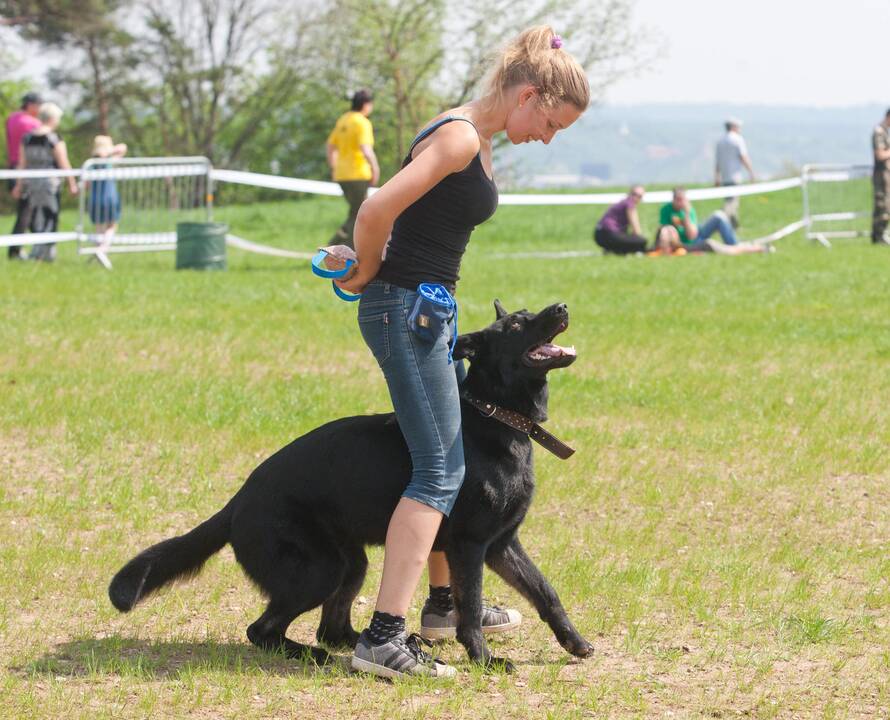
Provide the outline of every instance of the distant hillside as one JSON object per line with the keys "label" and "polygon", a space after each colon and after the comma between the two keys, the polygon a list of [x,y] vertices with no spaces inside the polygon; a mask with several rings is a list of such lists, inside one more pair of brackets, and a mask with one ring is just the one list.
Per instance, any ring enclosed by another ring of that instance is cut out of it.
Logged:
{"label": "distant hillside", "polygon": [[560,134],[550,146],[536,144],[507,149],[505,173],[514,184],[547,184],[545,175],[563,176],[556,184],[569,184],[574,176],[588,176],[609,184],[636,182],[683,183],[710,182],[713,176],[713,152],[727,116],[736,116],[744,121],[743,133],[748,143],[755,169],[760,177],[787,175],[807,162],[870,163],[870,132],[887,108],[875,105],[844,108],[815,108],[717,105],[633,105],[592,107],[572,128]]}

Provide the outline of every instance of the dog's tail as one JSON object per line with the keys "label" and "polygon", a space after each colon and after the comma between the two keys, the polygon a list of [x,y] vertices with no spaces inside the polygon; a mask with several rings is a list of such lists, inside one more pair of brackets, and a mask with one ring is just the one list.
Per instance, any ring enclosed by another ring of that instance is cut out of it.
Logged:
{"label": "dog's tail", "polygon": [[221,549],[229,540],[232,511],[231,502],[219,512],[184,535],[165,540],[144,550],[121,568],[111,581],[109,588],[109,596],[113,605],[121,612],[128,612],[141,600],[165,585],[179,578],[189,577],[198,573],[207,559]]}

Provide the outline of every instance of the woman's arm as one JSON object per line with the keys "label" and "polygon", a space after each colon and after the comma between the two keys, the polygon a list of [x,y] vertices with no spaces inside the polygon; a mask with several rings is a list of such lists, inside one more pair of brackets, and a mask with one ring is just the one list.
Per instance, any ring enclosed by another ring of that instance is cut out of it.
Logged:
{"label": "woman's arm", "polygon": [[[53,148],[53,153],[55,161],[59,168],[68,170],[72,169],[71,165],[68,158],[66,143],[61,139]],[[75,179],[72,175],[67,178],[69,191],[72,195],[76,195],[78,191],[78,187]]]}
{"label": "woman's arm", "polygon": [[[24,142],[21,142],[19,150],[19,158],[17,164],[17,169],[22,170],[26,169],[26,160],[25,155]],[[21,197],[22,191],[22,178],[17,178],[14,186],[11,192],[12,197],[17,200]]]}
{"label": "woman's arm", "polygon": [[375,186],[379,183],[380,173],[379,164],[372,146],[364,144],[360,146],[360,150],[371,168],[372,172],[371,185]]}
{"label": "woman's arm", "polygon": [[474,128],[466,122],[455,122],[444,125],[437,130],[429,145],[419,152],[415,158],[361,205],[355,225],[354,239],[358,260],[355,271],[348,279],[336,282],[344,290],[355,293],[359,292],[376,276],[382,261],[382,253],[395,219],[408,207],[425,194],[446,176],[465,168],[479,151],[480,141]]}
{"label": "woman's arm", "polygon": [[631,227],[634,234],[640,236],[642,235],[638,211],[635,206],[628,206],[627,211],[627,216],[628,222]]}
{"label": "woman's arm", "polygon": [[329,142],[326,145],[326,153],[327,163],[330,169],[332,177],[338,160],[339,153],[337,147]]}
{"label": "woman's arm", "polygon": [[683,207],[685,211],[683,219],[683,223],[685,228],[685,234],[688,241],[691,241],[696,239],[698,235],[698,228],[697,224],[693,219],[693,210],[688,198],[685,199]]}

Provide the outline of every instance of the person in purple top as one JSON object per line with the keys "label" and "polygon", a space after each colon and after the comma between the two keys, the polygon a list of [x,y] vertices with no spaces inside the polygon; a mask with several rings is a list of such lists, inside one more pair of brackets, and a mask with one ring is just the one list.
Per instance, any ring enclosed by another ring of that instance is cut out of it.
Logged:
{"label": "person in purple top", "polygon": [[637,208],[645,193],[645,189],[639,185],[631,187],[627,197],[610,207],[596,225],[594,236],[595,241],[605,252],[623,255],[644,252],[646,248],[647,241],[642,235]]}

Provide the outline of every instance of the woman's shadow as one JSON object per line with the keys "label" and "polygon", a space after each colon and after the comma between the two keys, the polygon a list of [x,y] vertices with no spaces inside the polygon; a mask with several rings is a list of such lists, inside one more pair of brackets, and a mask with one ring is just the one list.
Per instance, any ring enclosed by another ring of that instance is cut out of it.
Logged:
{"label": "woman's shadow", "polygon": [[104,638],[80,638],[59,644],[48,654],[10,669],[29,676],[38,675],[64,676],[73,678],[101,675],[113,675],[159,679],[165,678],[172,679],[198,671],[234,672],[239,673],[255,671],[283,676],[310,676],[318,673],[345,674],[349,672],[348,657],[333,655],[331,664],[320,667],[309,659],[290,659],[281,654],[263,652],[245,643],[207,641],[153,641],[130,637],[112,636]]}

